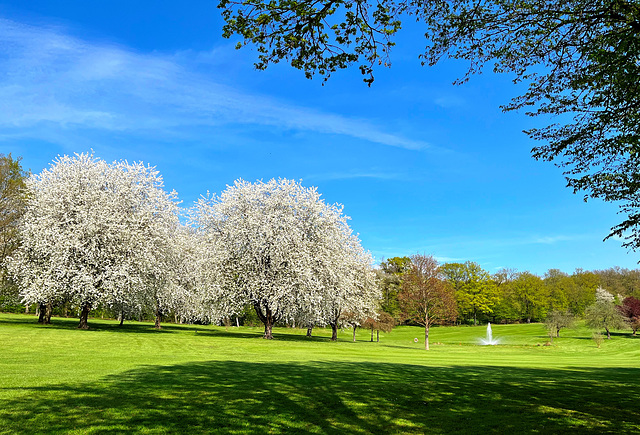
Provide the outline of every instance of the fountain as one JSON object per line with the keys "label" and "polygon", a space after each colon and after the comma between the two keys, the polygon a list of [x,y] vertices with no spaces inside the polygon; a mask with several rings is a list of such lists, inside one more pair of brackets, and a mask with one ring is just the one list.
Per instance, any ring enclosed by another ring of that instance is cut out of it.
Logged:
{"label": "fountain", "polygon": [[498,344],[499,340],[498,339],[494,339],[492,335],[492,330],[491,325],[492,324],[488,323],[487,328],[486,339],[480,339],[482,345],[494,345]]}

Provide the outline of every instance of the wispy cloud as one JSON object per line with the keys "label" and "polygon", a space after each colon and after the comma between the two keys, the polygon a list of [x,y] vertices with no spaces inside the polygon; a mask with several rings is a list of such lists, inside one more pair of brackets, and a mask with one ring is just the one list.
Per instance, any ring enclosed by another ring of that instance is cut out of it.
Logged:
{"label": "wispy cloud", "polygon": [[534,236],[523,240],[524,244],[555,244],[559,242],[572,241],[577,240],[585,236],[571,235],[556,235],[554,236]]}
{"label": "wispy cloud", "polygon": [[371,170],[372,171],[356,172],[334,172],[319,174],[315,174],[305,177],[305,180],[315,181],[319,180],[326,181],[360,179],[396,180],[405,180],[408,176],[405,174],[401,174],[390,172]]}
{"label": "wispy cloud", "polygon": [[537,235],[525,235],[512,237],[498,238],[457,238],[438,241],[433,247],[462,247],[466,248],[491,246],[495,248],[502,248],[522,246],[541,245],[550,245],[567,242],[582,240],[589,236],[581,234],[567,234],[563,235],[547,235],[543,236]]}
{"label": "wispy cloud", "polygon": [[53,129],[92,129],[152,135],[167,132],[183,132],[193,127],[217,127],[230,124],[254,124],[286,129],[341,135],[389,146],[415,150],[430,147],[426,142],[411,139],[390,132],[372,122],[300,106],[263,95],[256,95],[221,84],[207,74],[195,72],[189,63],[193,56],[138,53],[121,46],[89,42],[70,36],[60,29],[31,26],[0,18],[0,140],[29,128],[31,135],[45,135]]}
{"label": "wispy cloud", "polygon": [[463,262],[468,260],[464,258],[455,257],[441,256],[434,256],[434,258],[440,263]]}
{"label": "wispy cloud", "polygon": [[445,109],[464,107],[466,103],[465,100],[460,97],[452,95],[446,95],[437,98],[433,101],[436,105]]}

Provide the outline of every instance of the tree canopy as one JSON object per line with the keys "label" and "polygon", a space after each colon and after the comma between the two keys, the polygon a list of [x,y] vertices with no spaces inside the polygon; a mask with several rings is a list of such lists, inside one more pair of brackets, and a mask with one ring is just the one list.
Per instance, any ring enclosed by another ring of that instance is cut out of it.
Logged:
{"label": "tree canopy", "polygon": [[402,285],[402,291],[399,295],[400,305],[407,319],[411,320],[425,327],[425,350],[429,350],[429,332],[430,326],[438,322],[456,319],[457,310],[454,290],[444,278],[438,263],[432,256],[416,254],[411,257],[410,269],[406,273]]}
{"label": "tree canopy", "polygon": [[381,310],[387,313],[397,320],[400,320],[400,310],[398,302],[398,294],[401,288],[403,274],[410,268],[411,262],[410,257],[393,257],[383,261],[380,264],[380,269],[377,271],[379,276],[379,281],[382,293]]}
{"label": "tree canopy", "polygon": [[613,302],[614,301],[598,300],[596,303],[588,307],[585,312],[585,320],[587,325],[597,330],[605,329],[608,340],[611,338],[611,329],[622,329],[628,326],[623,315]]}
{"label": "tree canopy", "polygon": [[534,158],[554,162],[564,170],[568,186],[588,198],[597,198],[618,203],[625,217],[621,223],[613,227],[608,237],[617,236],[624,239],[624,246],[633,249],[640,248],[640,83],[637,78],[640,74],[640,6],[635,0],[525,0],[516,2],[501,0],[440,0],[427,2],[391,0],[372,1],[358,0],[291,1],[287,0],[219,0],[225,21],[223,36],[239,35],[242,40],[237,45],[254,44],[258,51],[257,69],[264,69],[270,64],[285,60],[309,77],[318,74],[326,78],[339,69],[357,65],[369,85],[374,81],[374,67],[390,64],[390,51],[394,44],[393,37],[407,19],[424,24],[426,48],[420,57],[423,64],[433,65],[446,57],[465,60],[469,63],[468,72],[455,83],[462,83],[489,63],[497,73],[512,73],[514,81],[527,84],[527,90],[504,106],[504,110],[527,109],[529,115],[559,115],[557,123],[526,131],[531,137],[545,142],[532,150]]}
{"label": "tree canopy", "polygon": [[8,275],[6,269],[5,260],[18,248],[20,241],[18,223],[25,210],[25,180],[28,174],[21,167],[20,158],[13,158],[10,154],[6,155],[0,154],[0,293],[4,294],[6,289],[12,286],[8,285]]}
{"label": "tree canopy", "polygon": [[468,261],[464,263],[449,263],[445,264],[440,268],[443,274],[449,282],[455,289],[459,312],[464,315],[472,316],[474,325],[477,325],[477,314],[482,313],[489,314],[493,312],[493,308],[498,300],[497,288],[489,273],[484,270],[475,262]]}
{"label": "tree canopy", "polygon": [[631,296],[624,299],[619,309],[622,314],[626,319],[633,332],[633,335],[636,335],[637,330],[640,326],[640,300]]}
{"label": "tree canopy", "polygon": [[142,304],[149,295],[147,291],[167,284],[169,280],[166,258],[169,233],[177,224],[175,193],[168,193],[163,190],[163,182],[157,171],[140,163],[115,162],[110,164],[89,154],[77,154],[73,156],[62,156],[40,174],[31,176],[26,183],[28,193],[25,212],[20,223],[20,236],[23,242],[9,261],[10,272],[20,281],[22,298],[28,303],[58,301],[63,298],[72,301],[83,308],[79,327],[88,328],[87,319],[90,309],[98,304],[115,306]]}
{"label": "tree canopy", "polygon": [[279,320],[301,319],[305,322],[331,324],[335,333],[341,314],[348,312],[353,316],[363,319],[374,314],[380,293],[375,285],[370,254],[362,249],[359,240],[351,231],[339,205],[325,203],[315,188],[306,188],[296,181],[283,179],[266,182],[249,183],[240,179],[220,195],[202,198],[196,206],[196,219],[199,225],[210,237],[213,249],[218,249],[219,293],[212,298],[217,306],[224,306],[226,312],[240,312],[249,303],[265,326],[264,338],[272,339],[272,326]]}

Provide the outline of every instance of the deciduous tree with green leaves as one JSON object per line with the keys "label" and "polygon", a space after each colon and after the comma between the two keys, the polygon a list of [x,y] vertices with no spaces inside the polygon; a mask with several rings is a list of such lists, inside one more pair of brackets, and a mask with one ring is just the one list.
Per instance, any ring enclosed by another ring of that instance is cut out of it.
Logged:
{"label": "deciduous tree with green leaves", "polygon": [[0,153],[0,309],[4,306],[6,301],[17,304],[19,300],[17,288],[12,284],[6,269],[5,260],[18,248],[20,241],[18,223],[25,210],[25,180],[28,175],[21,167],[21,158],[13,158],[11,154],[5,155]]}
{"label": "deciduous tree with green leaves", "polygon": [[521,272],[511,284],[514,303],[518,308],[521,318],[526,320],[528,324],[534,319],[544,316],[542,312],[546,304],[543,281],[539,277],[529,272]]}
{"label": "deciduous tree with green leaves", "polygon": [[640,81],[640,6],[636,0],[546,0],[542,1],[468,0],[405,1],[395,0],[316,0],[219,0],[224,19],[223,36],[240,35],[239,47],[248,44],[256,45],[258,54],[257,69],[265,69],[270,64],[285,60],[311,77],[316,73],[326,78],[339,69],[357,65],[369,86],[373,81],[374,68],[379,65],[389,66],[393,38],[406,19],[423,23],[426,48],[420,56],[423,64],[433,65],[446,57],[468,61],[468,71],[457,83],[462,83],[489,63],[494,72],[511,74],[514,82],[526,84],[526,91],[505,106],[504,110],[527,109],[527,115],[555,116],[557,122],[542,128],[527,130],[529,136],[544,143],[532,149],[534,158],[554,162],[564,169],[568,187],[584,194],[584,199],[597,198],[618,203],[625,218],[606,237],[618,236],[625,239],[624,246],[633,249],[640,248]]}
{"label": "deciduous tree with green leaves", "polygon": [[579,316],[583,316],[587,307],[595,302],[595,289],[599,286],[600,278],[594,273],[589,271],[585,271],[581,269],[576,269],[571,277],[575,285],[568,288],[567,297],[570,311],[575,315]]}
{"label": "deciduous tree with green leaves", "polygon": [[559,339],[559,334],[561,329],[565,328],[569,328],[573,324],[574,318],[572,314],[567,311],[553,310],[548,312],[545,320],[545,326],[547,329],[551,338],[555,337]]}
{"label": "deciduous tree with green leaves", "polygon": [[545,274],[544,281],[547,297],[547,308],[552,311],[564,312],[568,307],[568,299],[567,294],[576,290],[572,288],[575,284],[571,277],[558,269],[549,269]]}
{"label": "deciduous tree with green leaves", "polygon": [[495,305],[498,300],[497,288],[489,273],[481,268],[479,264],[469,261],[462,263],[450,263],[443,265],[441,269],[443,274],[456,290],[456,298],[458,306],[458,312],[464,314],[473,318],[474,325],[477,325],[477,318],[478,314],[491,314]]}
{"label": "deciduous tree with green leaves", "polygon": [[402,278],[405,272],[409,269],[411,262],[410,257],[393,257],[381,262],[379,272],[379,281],[382,294],[381,306],[381,310],[389,314],[398,320],[400,316],[400,311],[398,299],[398,294],[401,288]]}
{"label": "deciduous tree with green leaves", "polygon": [[611,339],[611,330],[616,329],[622,329],[627,326],[624,317],[612,301],[602,300],[598,300],[597,302],[586,309],[585,316],[586,324],[591,327],[599,331],[603,329],[606,331],[607,339]]}

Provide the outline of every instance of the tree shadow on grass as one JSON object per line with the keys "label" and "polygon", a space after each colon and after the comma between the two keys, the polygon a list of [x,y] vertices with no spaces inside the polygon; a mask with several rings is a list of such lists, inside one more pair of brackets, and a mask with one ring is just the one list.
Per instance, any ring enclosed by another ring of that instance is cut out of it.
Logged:
{"label": "tree shadow on grass", "polygon": [[640,337],[637,335],[634,336],[630,330],[629,331],[621,332],[620,331],[614,332],[612,330],[611,335],[613,337],[620,338],[637,339]]}
{"label": "tree shadow on grass", "polygon": [[[122,332],[148,334],[167,333],[192,331],[200,335],[207,336],[238,338],[261,338],[263,334],[262,328],[256,328],[252,331],[244,327],[240,328],[230,327],[227,331],[220,328],[214,329],[204,325],[163,323],[161,329],[155,329],[153,322],[126,321],[121,327],[116,321],[89,318],[89,331]],[[38,325],[36,316],[25,316],[0,317],[0,325],[4,324],[9,326],[28,325],[34,327],[52,329],[73,330],[78,329],[78,318],[52,317],[52,323],[48,325]],[[305,337],[306,330],[301,330],[297,333],[287,332],[289,328],[275,328],[274,333],[274,339],[278,341],[311,342],[330,342],[329,332],[324,336]]]}
{"label": "tree shadow on grass", "polygon": [[[158,330],[154,328],[154,323],[149,321],[144,322],[130,321],[125,321],[122,326],[117,322],[112,320],[93,318],[88,319],[89,331],[131,332],[142,333],[167,333],[172,332],[183,331],[189,326],[183,325],[178,325],[166,323],[162,324],[162,328]],[[78,329],[79,319],[72,317],[51,317],[51,324],[41,325],[37,323],[37,317],[30,315],[23,315],[25,316],[0,317],[0,325],[4,324],[10,326],[27,325],[41,328],[71,330]]]}
{"label": "tree shadow on grass", "polygon": [[124,432],[169,433],[474,433],[572,433],[627,433],[640,431],[640,416],[636,411],[640,394],[637,385],[640,369],[624,368],[588,368],[572,370],[555,370],[474,366],[426,367],[406,364],[317,362],[299,363],[263,363],[217,361],[165,366],[148,366],[107,377],[96,383],[46,386],[16,391],[14,398],[0,403],[0,433],[120,433]]}
{"label": "tree shadow on grass", "polygon": [[[330,342],[330,336],[320,336],[316,335],[308,338],[304,329],[297,333],[285,332],[289,329],[281,328],[273,330],[273,341],[280,341],[303,342]],[[253,331],[246,331],[246,329],[237,330],[236,328],[230,328],[230,330],[207,330],[205,331],[199,330],[198,334],[218,337],[239,338],[262,338],[264,334],[261,329],[257,328]],[[350,337],[348,341],[352,341]]]}

